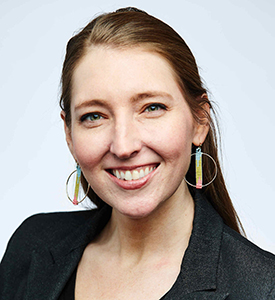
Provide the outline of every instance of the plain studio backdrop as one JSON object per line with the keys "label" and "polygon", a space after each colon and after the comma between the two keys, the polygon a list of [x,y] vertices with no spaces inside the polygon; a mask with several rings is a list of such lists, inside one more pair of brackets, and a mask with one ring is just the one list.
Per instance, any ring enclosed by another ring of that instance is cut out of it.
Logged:
{"label": "plain studio backdrop", "polygon": [[202,76],[211,93],[210,97],[219,107],[222,138],[222,153],[224,173],[233,202],[245,228],[248,238],[261,247],[275,253],[275,187],[274,183],[275,177],[274,142],[275,138],[274,105],[275,90],[274,86],[275,20],[275,2],[271,0],[186,0],[178,1],[142,0],[136,1],[80,0],[76,1],[66,0],[0,0],[0,86],[1,108],[0,128],[1,132],[0,241],[0,258],[4,252],[9,237],[24,219],[33,214],[41,212],[60,211],[82,209],[73,205],[66,199],[65,182],[70,172],[74,170],[75,165],[66,145],[58,103],[60,75],[67,41],[75,32],[99,13],[113,11],[124,6],[135,6],[161,19],[173,27],[185,40],[195,55]]}

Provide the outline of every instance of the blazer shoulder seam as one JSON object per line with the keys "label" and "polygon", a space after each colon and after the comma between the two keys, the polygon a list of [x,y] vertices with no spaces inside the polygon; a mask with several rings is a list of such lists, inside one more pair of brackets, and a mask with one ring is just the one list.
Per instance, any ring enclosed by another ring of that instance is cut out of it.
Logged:
{"label": "blazer shoulder seam", "polygon": [[225,225],[224,228],[223,234],[232,238],[236,242],[242,244],[245,248],[249,248],[252,251],[254,251],[258,253],[259,254],[263,255],[266,259],[271,260],[274,264],[275,266],[275,255],[261,248],[243,236],[236,232],[232,229]]}

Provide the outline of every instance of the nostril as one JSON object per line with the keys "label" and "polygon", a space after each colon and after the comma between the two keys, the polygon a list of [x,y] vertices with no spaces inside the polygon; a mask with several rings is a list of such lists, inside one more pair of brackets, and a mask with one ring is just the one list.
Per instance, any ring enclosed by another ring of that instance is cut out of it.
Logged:
{"label": "nostril", "polygon": [[138,151],[133,151],[135,152],[127,153],[119,153],[121,154],[114,153],[115,157],[119,159],[120,160],[127,160],[134,157],[138,154]]}
{"label": "nostril", "polygon": [[132,143],[128,142],[128,143],[121,144],[117,143],[113,143],[110,148],[110,151],[117,159],[122,160],[126,160],[135,157],[139,152],[141,148],[139,144],[140,143]]}
{"label": "nostril", "polygon": [[138,153],[138,151],[134,151],[130,156],[131,158],[136,156]]}
{"label": "nostril", "polygon": [[110,152],[118,158],[123,160],[128,159],[137,155],[141,148],[142,143],[140,137],[138,127],[137,129],[134,123],[130,120],[128,115],[126,117],[122,115],[117,122],[120,124],[116,124],[114,128],[113,134],[111,138],[110,148]]}

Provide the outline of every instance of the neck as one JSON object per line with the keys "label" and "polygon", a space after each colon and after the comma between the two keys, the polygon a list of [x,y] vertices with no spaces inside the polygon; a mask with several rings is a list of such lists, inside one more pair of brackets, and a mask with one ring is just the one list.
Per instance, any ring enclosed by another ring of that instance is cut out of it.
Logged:
{"label": "neck", "polygon": [[169,199],[162,204],[148,216],[141,219],[133,219],[123,215],[113,209],[112,216],[109,222],[99,237],[99,242],[103,243],[123,260],[131,261],[135,264],[151,256],[162,256],[166,255],[170,252],[174,253],[175,251],[182,256],[188,245],[189,239],[191,234],[194,214],[194,202],[187,188],[185,194],[179,197]]}

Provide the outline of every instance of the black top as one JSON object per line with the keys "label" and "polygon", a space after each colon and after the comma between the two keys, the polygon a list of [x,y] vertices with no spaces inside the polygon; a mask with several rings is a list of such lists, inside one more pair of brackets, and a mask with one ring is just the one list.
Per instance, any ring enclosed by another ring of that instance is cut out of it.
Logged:
{"label": "black top", "polygon": [[[36,215],[26,220],[16,231],[9,242],[7,250],[0,265],[0,300],[58,300],[63,291],[71,294],[67,297],[73,297],[74,293],[75,277],[71,277],[76,270],[85,248],[105,226],[111,215],[111,208],[106,205],[99,210],[42,214]],[[195,212],[193,224],[193,228],[188,247],[186,250],[179,274],[173,286],[162,299],[169,300],[205,299],[212,300],[275,300],[275,256],[259,248],[242,236],[224,224],[221,218],[204,196],[198,194],[195,198]],[[68,282],[68,289],[63,290]]]}
{"label": "black top", "polygon": [[77,269],[76,269],[71,276],[69,280],[63,290],[58,300],[75,300],[75,291],[76,273]]}

